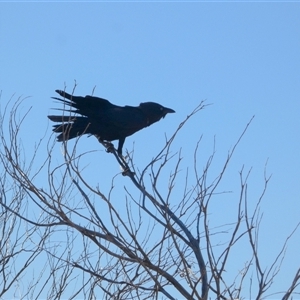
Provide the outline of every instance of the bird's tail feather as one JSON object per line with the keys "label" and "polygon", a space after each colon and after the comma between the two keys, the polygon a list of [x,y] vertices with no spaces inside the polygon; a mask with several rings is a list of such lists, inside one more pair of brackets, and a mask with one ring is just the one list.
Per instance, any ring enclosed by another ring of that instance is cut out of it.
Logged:
{"label": "bird's tail feather", "polygon": [[59,90],[55,90],[55,92],[56,92],[61,96],[69,100],[72,100],[73,96],[72,95],[65,92],[66,91]]}
{"label": "bird's tail feather", "polygon": [[86,133],[89,126],[90,125],[87,119],[88,118],[82,117],[60,116],[48,116],[49,119],[54,122],[62,122],[62,124],[58,124],[53,126],[53,131],[57,133],[61,133],[57,136],[57,141],[60,142],[72,139],[82,135]]}
{"label": "bird's tail feather", "polygon": [[56,91],[59,95],[63,97],[63,99],[61,98],[56,97],[52,97],[52,99],[57,100],[61,102],[66,106],[68,106],[72,108],[76,108],[76,110],[71,110],[61,109],[63,110],[68,112],[68,113],[72,112],[81,114],[80,109],[83,103],[87,102],[84,100],[82,100],[86,98],[71,95],[61,90],[56,90]]}
{"label": "bird's tail feather", "polygon": [[57,100],[63,103],[64,105],[73,106],[74,102],[73,104],[72,100],[61,99],[61,98],[56,97],[52,97],[52,99]]}
{"label": "bird's tail feather", "polygon": [[59,116],[49,115],[48,117],[51,121],[56,122],[73,122],[79,117],[65,116]]}

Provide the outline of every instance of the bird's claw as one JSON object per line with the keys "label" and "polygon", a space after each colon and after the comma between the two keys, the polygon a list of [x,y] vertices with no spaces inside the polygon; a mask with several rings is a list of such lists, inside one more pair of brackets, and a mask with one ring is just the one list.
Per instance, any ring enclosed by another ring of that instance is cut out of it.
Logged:
{"label": "bird's claw", "polygon": [[99,140],[102,145],[106,148],[106,152],[109,153],[113,153],[114,151],[114,147],[112,143],[110,142],[103,141]]}
{"label": "bird's claw", "polygon": [[109,153],[113,153],[114,151],[114,147],[112,143],[107,143],[109,144],[105,145],[106,149],[106,152]]}
{"label": "bird's claw", "polygon": [[131,177],[135,175],[135,173],[133,172],[128,168],[124,170],[123,169],[122,174],[123,176],[127,176]]}

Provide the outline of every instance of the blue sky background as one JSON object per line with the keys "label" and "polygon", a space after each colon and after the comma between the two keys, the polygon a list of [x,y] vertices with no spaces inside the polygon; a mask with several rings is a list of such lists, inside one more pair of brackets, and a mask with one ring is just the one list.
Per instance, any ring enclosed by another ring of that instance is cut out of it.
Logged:
{"label": "blue sky background", "polygon": [[[239,172],[244,164],[246,170],[252,168],[249,184],[249,194],[255,202],[263,186],[264,165],[268,159],[267,173],[272,176],[262,207],[264,216],[260,233],[260,251],[267,267],[287,237],[300,220],[300,145],[299,141],[300,121],[300,2],[270,3],[195,2],[183,3],[117,2],[9,3],[0,3],[0,73],[1,107],[13,96],[30,96],[22,105],[23,110],[33,106],[23,129],[25,150],[30,154],[34,144],[43,137],[47,140],[51,135],[51,125],[46,116],[53,113],[53,108],[58,106],[49,98],[55,95],[54,89],[65,89],[71,93],[75,79],[78,85],[75,94],[82,95],[90,94],[96,85],[95,95],[105,98],[118,105],[137,105],[141,102],[154,101],[174,109],[176,113],[127,139],[124,148],[132,149],[134,144],[136,164],[141,170],[164,144],[164,133],[170,136],[184,118],[203,100],[213,104],[197,115],[180,133],[174,145],[174,152],[182,146],[184,159],[182,168],[191,166],[193,150],[198,139],[203,134],[200,153],[204,163],[212,151],[214,136],[216,140],[216,163],[211,172],[216,176],[227,154],[253,115],[254,120],[238,148],[222,187],[226,190],[231,190],[232,194],[216,201],[214,213],[220,218],[231,214],[230,197],[238,197]],[[300,263],[299,249],[300,243],[299,229],[290,242],[280,279],[275,283],[274,290],[283,290],[288,287]],[[88,165],[92,170],[91,182],[104,170],[116,174],[119,170],[113,158],[107,155],[95,139],[83,137],[80,143],[81,151],[98,150],[95,157],[97,163]],[[118,181],[121,186],[127,183],[123,177]],[[57,144],[57,160],[62,155]],[[109,184],[107,172],[102,182]]]}

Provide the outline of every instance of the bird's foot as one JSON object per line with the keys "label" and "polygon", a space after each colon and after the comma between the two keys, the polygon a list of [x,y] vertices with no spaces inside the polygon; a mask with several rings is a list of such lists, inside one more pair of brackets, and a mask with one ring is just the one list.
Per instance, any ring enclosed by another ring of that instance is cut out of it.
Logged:
{"label": "bird's foot", "polygon": [[96,135],[97,138],[100,143],[106,148],[106,152],[109,153],[113,153],[115,149],[114,150],[114,145],[109,141],[105,141],[100,138],[100,137]]}
{"label": "bird's foot", "polygon": [[114,150],[114,145],[110,142],[103,142],[104,147],[106,148],[106,152],[109,153],[113,153],[115,149]]}
{"label": "bird's foot", "polygon": [[136,174],[133,172],[128,168],[122,171],[122,175],[125,176],[127,176],[132,177]]}

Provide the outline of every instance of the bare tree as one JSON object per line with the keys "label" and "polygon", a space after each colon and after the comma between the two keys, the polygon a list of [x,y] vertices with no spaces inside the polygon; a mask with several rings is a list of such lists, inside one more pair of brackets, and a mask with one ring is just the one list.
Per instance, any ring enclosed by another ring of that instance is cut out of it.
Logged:
{"label": "bare tree", "polygon": [[[2,173],[1,180],[1,238],[0,243],[1,259],[0,296],[11,295],[20,298],[33,298],[46,297],[52,299],[83,297],[87,299],[238,299],[244,298],[263,299],[278,274],[286,249],[289,236],[271,266],[263,269],[258,247],[258,235],[262,217],[260,207],[270,179],[265,169],[264,186],[254,208],[250,209],[248,203],[248,179],[252,170],[240,169],[240,190],[236,205],[236,217],[231,222],[214,227],[211,222],[214,212],[212,203],[215,197],[225,195],[220,186],[236,149],[252,120],[247,124],[234,146],[228,153],[219,172],[211,175],[212,166],[215,156],[215,148],[203,164],[199,163],[200,136],[193,152],[193,168],[182,171],[182,148],[173,153],[172,147],[180,131],[207,106],[202,101],[178,127],[170,138],[166,138],[161,150],[143,169],[135,165],[134,150],[124,158],[112,151],[116,162],[123,170],[110,177],[111,186],[105,188],[98,182],[92,184],[85,174],[86,162],[93,153],[89,152],[78,153],[77,140],[74,145],[64,143],[61,158],[54,150],[55,143],[51,137],[47,144],[47,151],[43,150],[43,139],[39,141],[30,159],[22,143],[22,125],[27,113],[19,117],[18,112],[23,99],[19,98],[10,110],[7,105],[1,115],[1,146],[0,157]],[[230,278],[232,257],[244,241],[248,244],[249,254],[238,273]],[[291,284],[282,295],[282,299],[288,299],[299,292],[299,268]],[[127,183],[123,186],[116,185],[121,177]],[[226,238],[219,242],[220,236],[225,234]],[[243,288],[250,283],[250,291]],[[40,163],[41,152],[43,159]]]}

